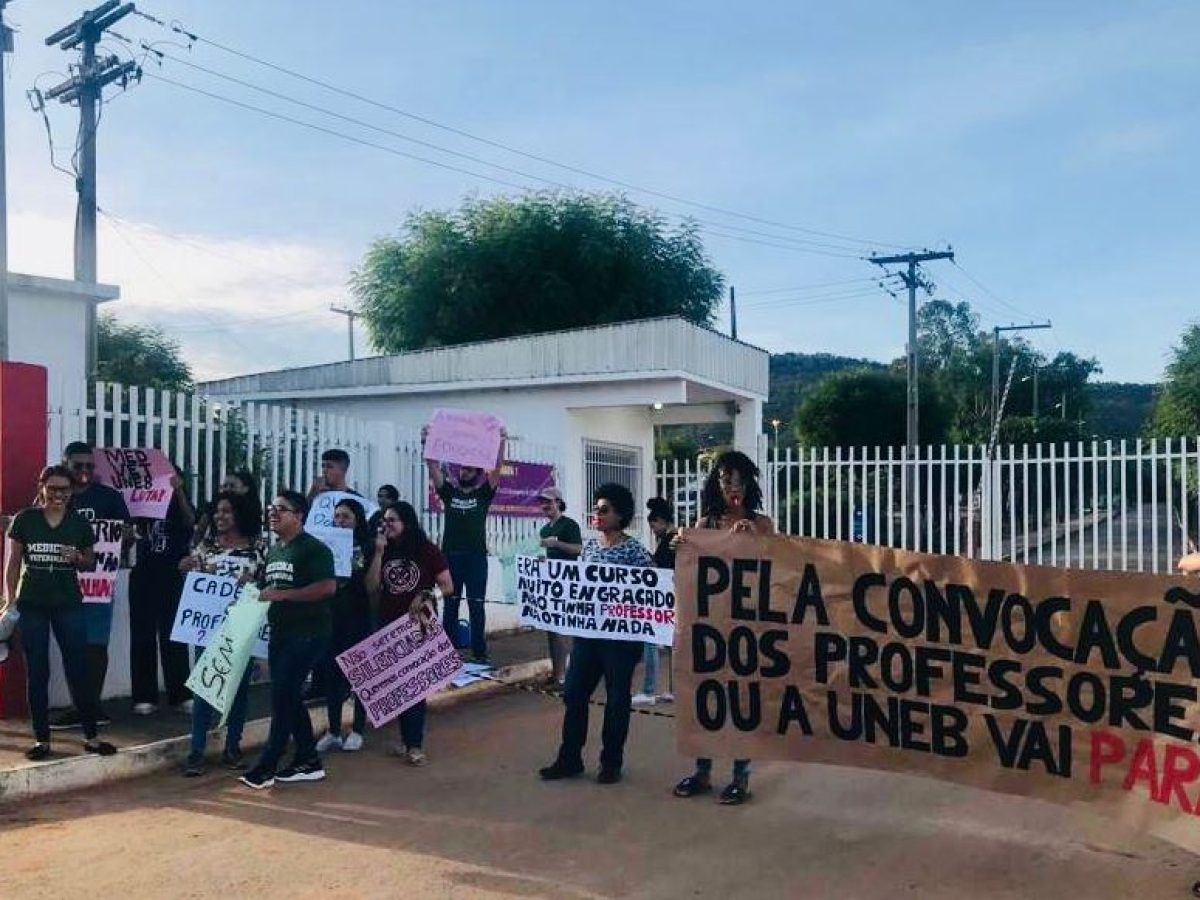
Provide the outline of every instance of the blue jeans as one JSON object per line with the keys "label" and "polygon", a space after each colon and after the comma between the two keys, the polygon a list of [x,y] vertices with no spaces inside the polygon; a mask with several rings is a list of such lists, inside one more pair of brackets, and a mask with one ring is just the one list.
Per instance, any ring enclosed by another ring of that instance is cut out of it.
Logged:
{"label": "blue jeans", "polygon": [[87,629],[83,604],[48,610],[22,603],[19,608],[20,614],[19,624],[27,671],[27,699],[35,741],[45,743],[50,741],[48,692],[50,676],[49,640],[52,629],[59,647],[72,700],[82,717],[84,737],[89,740],[97,737],[96,711],[91,692],[87,688],[87,670],[86,665]]}
{"label": "blue jeans", "polygon": [[289,635],[272,632],[268,650],[268,659],[272,679],[270,697],[272,714],[267,743],[254,769],[267,775],[273,775],[287,748],[289,739],[295,740],[294,761],[301,764],[318,760],[311,720],[302,698],[304,681],[325,652],[329,638]]}
{"label": "blue jeans", "polygon": [[423,700],[402,713],[399,718],[399,727],[402,743],[408,748],[422,748],[424,739],[427,703]]}
{"label": "blue jeans", "polygon": [[[232,752],[239,751],[247,710],[250,676],[254,666],[253,661],[248,667],[235,694],[232,706],[226,719],[226,727],[225,750]],[[208,734],[215,721],[219,720],[219,713],[209,704],[200,698],[195,696],[193,705],[190,755],[199,756],[205,752]]]}
{"label": "blue jeans", "polygon": [[558,761],[571,768],[582,767],[582,752],[588,733],[589,699],[602,678],[605,683],[606,691],[600,760],[602,768],[619,770],[623,764],[623,749],[628,734],[631,706],[631,686],[635,667],[642,654],[640,643],[603,639],[576,637],[570,659],[563,698],[565,707]]}
{"label": "blue jeans", "polygon": [[83,614],[85,623],[86,645],[107,648],[109,644],[113,617],[113,602],[106,603],[83,603]]}
{"label": "blue jeans", "polygon": [[459,612],[460,600],[465,592],[468,607],[471,635],[471,650],[476,657],[487,657],[485,597],[488,569],[487,554],[450,552],[446,555],[454,588],[454,595],[445,598],[443,621],[448,634],[454,643]]}
{"label": "blue jeans", "polygon": [[653,696],[657,690],[657,679],[659,664],[659,648],[656,644],[645,643],[643,653],[643,682],[642,693]]}

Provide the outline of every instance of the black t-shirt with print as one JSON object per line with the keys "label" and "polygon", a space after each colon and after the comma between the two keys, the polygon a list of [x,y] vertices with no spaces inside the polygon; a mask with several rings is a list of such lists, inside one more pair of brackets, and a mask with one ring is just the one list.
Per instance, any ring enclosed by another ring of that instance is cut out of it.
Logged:
{"label": "black t-shirt with print", "polygon": [[447,479],[436,492],[444,506],[444,525],[442,543],[442,550],[447,553],[464,553],[487,554],[485,525],[490,505],[497,490],[486,480],[473,490],[468,491],[452,484]]}

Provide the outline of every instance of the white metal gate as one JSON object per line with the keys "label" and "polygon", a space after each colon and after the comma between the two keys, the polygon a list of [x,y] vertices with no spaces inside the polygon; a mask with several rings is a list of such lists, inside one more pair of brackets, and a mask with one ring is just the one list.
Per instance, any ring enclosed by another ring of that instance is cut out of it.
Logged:
{"label": "white metal gate", "polygon": [[[790,448],[772,453],[764,468],[765,507],[783,533],[885,545],[926,552],[1066,567],[1159,572],[1169,571],[1180,554],[1195,546],[1200,517],[1200,440],[1190,439],[999,446],[991,459],[985,447],[974,445],[922,447],[911,458],[904,448]],[[709,463],[702,461],[663,460],[658,465],[658,492],[672,502],[680,523],[698,518],[701,489]]]}

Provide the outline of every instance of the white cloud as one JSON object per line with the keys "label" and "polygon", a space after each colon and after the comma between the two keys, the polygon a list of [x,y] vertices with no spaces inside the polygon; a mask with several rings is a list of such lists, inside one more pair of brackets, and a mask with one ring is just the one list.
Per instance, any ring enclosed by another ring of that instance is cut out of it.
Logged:
{"label": "white cloud", "polygon": [[[346,281],[355,259],[340,248],[290,241],[169,233],[153,226],[100,216],[100,279],[121,288],[121,299],[105,306],[124,320],[156,325],[177,339],[198,380],[264,370],[325,362],[345,358],[345,320],[328,311],[330,303],[347,301]],[[16,211],[10,223],[12,270],[57,277],[70,277],[73,222],[44,214]]]}

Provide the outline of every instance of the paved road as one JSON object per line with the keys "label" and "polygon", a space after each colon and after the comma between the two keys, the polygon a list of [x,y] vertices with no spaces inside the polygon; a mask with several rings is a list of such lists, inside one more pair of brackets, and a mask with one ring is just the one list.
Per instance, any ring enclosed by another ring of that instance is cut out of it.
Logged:
{"label": "paved road", "polygon": [[429,726],[430,767],[408,770],[382,753],[382,736],[372,735],[366,752],[332,757],[328,781],[251,793],[223,775],[193,781],[162,775],[79,795],[0,808],[0,897],[11,898],[83,896],[159,897],[418,898],[430,897],[943,898],[1184,898],[1200,872],[1200,859],[1157,840],[1115,843],[1111,830],[1065,808],[904,777],[819,766],[761,765],[754,778],[756,800],[742,808],[720,808],[709,797],[680,802],[667,789],[683,768],[672,747],[669,719],[635,717],[627,780],[611,788],[585,781],[539,784],[532,771],[552,753],[560,709],[540,696],[510,694],[436,714]]}

